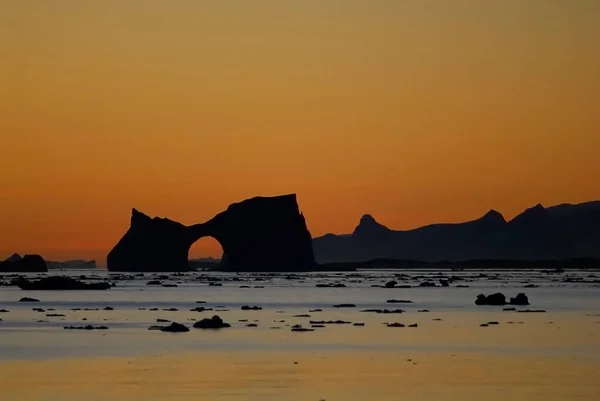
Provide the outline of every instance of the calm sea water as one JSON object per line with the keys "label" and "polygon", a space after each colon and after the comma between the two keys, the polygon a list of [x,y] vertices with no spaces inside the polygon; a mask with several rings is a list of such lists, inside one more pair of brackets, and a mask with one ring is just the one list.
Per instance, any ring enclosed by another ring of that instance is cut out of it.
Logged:
{"label": "calm sea water", "polygon": [[[348,401],[452,401],[476,399],[484,401],[535,401],[596,400],[600,389],[597,379],[600,368],[600,289],[598,272],[582,271],[554,274],[532,271],[475,271],[455,272],[407,271],[361,271],[354,273],[315,273],[296,275],[197,273],[161,278],[161,282],[179,285],[174,288],[146,285],[157,274],[116,281],[117,286],[106,291],[23,291],[15,287],[0,287],[0,308],[10,312],[0,313],[0,400],[16,401],[146,400],[151,401],[303,401],[307,400]],[[547,313],[524,313],[505,311],[499,306],[475,306],[476,295],[503,292],[508,298],[525,291],[532,305],[517,309],[544,309]],[[192,329],[195,320],[218,314],[233,327],[216,331]],[[185,333],[168,333],[147,330],[160,318],[186,324],[192,331]],[[342,320],[365,325],[327,325],[312,332],[291,332],[290,325],[299,324],[310,328],[310,320]],[[85,275],[87,280],[112,279],[107,271],[54,272],[54,274]],[[420,288],[419,283],[451,277],[460,278],[448,287]],[[107,325],[107,331],[64,331],[63,325]],[[362,309],[405,309],[401,314],[361,313]],[[412,288],[373,288],[393,279]],[[344,283],[346,288],[316,288],[317,283]],[[389,328],[385,323],[418,324],[418,328]],[[23,296],[38,298],[40,303],[18,303]],[[412,300],[412,304],[388,304],[389,299]],[[190,312],[199,305],[221,311]],[[263,310],[241,311],[241,305],[260,306]],[[333,308],[340,303],[354,303],[356,308]],[[222,286],[208,286],[209,280],[221,280]],[[493,320],[498,325],[480,326]],[[66,316],[49,317],[47,312]]]}
{"label": "calm sea water", "polygon": [[[511,336],[527,336],[528,324],[548,324],[548,330],[555,328],[550,324],[575,317],[587,318],[595,336],[600,328],[600,304],[600,273],[591,271],[572,271],[562,274],[549,274],[537,271],[463,271],[459,272],[405,271],[360,271],[354,273],[264,274],[204,273],[200,272],[162,278],[161,282],[177,284],[175,288],[145,285],[159,275],[150,274],[116,282],[116,287],[106,291],[23,291],[16,287],[0,287],[0,309],[10,310],[0,315],[0,357],[6,359],[37,359],[96,356],[152,355],[158,353],[195,351],[334,350],[366,350],[391,352],[408,348],[435,351],[527,352],[588,355],[592,352],[600,356],[600,340],[543,347],[544,341],[532,341],[500,347],[495,342],[469,341],[469,332],[482,329],[478,325],[493,320],[503,323],[499,327],[485,328]],[[175,334],[146,330],[159,318],[186,324],[191,328],[194,321],[215,314],[232,324],[233,328],[214,332],[191,329],[191,333]],[[474,305],[476,295],[503,292],[508,298],[524,291],[529,297],[532,306],[517,309],[545,309],[545,314],[503,312],[501,307]],[[365,323],[364,328],[347,325],[329,325],[309,333],[292,333],[289,325],[299,324],[310,328],[309,320],[340,320]],[[52,273],[74,276],[84,275],[89,279],[112,279],[106,270],[92,271],[63,271]],[[110,330],[88,332],[63,330],[63,326],[87,324],[108,326]],[[424,281],[439,282],[439,277],[460,278],[446,287],[423,288],[417,286]],[[449,328],[462,335],[464,340],[441,341],[434,334]],[[399,331],[385,326],[389,322],[418,323],[418,328]],[[405,309],[403,314],[378,314],[359,312],[364,309],[385,309]],[[392,279],[402,285],[411,284],[412,288],[374,288]],[[317,288],[316,283],[344,283],[346,288]],[[261,306],[263,311],[241,311],[241,305]],[[388,304],[389,299],[412,300],[412,304]],[[17,302],[24,296],[38,298],[40,303]],[[197,305],[222,311],[191,312]],[[356,308],[333,308],[340,303],[354,303]],[[209,280],[219,279],[222,286],[208,286]],[[47,313],[64,313],[65,317],[47,317]],[[31,308],[44,308],[46,312],[35,312]],[[258,327],[245,327],[249,323],[256,323]],[[532,283],[538,288],[523,288]],[[102,310],[109,305],[115,310]],[[96,311],[71,309],[101,309]],[[311,318],[295,316],[309,314]],[[322,308],[322,312],[308,312]]]}

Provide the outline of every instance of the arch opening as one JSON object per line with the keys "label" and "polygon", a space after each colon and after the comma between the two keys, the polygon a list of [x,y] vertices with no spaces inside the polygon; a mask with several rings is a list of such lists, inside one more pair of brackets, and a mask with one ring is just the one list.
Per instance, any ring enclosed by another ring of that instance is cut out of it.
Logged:
{"label": "arch opening", "polygon": [[188,251],[188,259],[190,267],[198,270],[208,268],[218,268],[224,253],[222,246],[218,240],[211,236],[207,236],[199,239],[192,244]]}

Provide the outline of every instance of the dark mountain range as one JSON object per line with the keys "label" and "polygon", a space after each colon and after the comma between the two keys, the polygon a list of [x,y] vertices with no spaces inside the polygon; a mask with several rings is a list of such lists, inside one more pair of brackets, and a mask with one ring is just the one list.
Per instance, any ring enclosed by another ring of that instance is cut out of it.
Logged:
{"label": "dark mountain range", "polygon": [[576,205],[566,204],[545,208],[539,204],[526,210],[508,222],[498,211],[492,210],[480,218],[469,222],[448,224],[434,224],[411,230],[399,231],[393,230],[379,223],[370,215],[363,216],[352,234],[338,235],[330,234],[312,239],[315,257],[319,263],[342,262],[357,262],[375,259],[393,259],[416,260],[433,262],[444,261],[460,261],[478,259],[538,260],[580,258],[600,258],[600,200]]}

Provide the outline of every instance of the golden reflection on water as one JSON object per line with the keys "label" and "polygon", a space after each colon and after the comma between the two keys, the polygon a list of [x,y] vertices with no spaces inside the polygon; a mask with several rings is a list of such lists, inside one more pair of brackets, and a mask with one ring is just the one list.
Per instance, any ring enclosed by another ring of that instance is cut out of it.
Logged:
{"label": "golden reflection on water", "polygon": [[[72,332],[5,332],[1,341],[8,341],[11,336],[21,336],[18,344],[27,346],[43,340],[64,348],[64,343],[98,345],[110,350],[111,345],[122,343],[129,347],[152,338],[154,342],[147,342],[147,356],[93,357],[67,357],[42,360],[0,360],[0,401],[130,401],[134,400],[157,401],[175,400],[246,401],[280,400],[291,401],[319,400],[366,401],[469,401],[597,400],[600,392],[600,326],[598,317],[571,313],[532,314],[476,312],[472,313],[435,313],[387,316],[360,314],[367,327],[332,326],[310,333],[291,333],[283,326],[281,330],[255,329],[234,329],[217,332],[194,331],[181,334],[142,331]],[[382,325],[382,320],[420,323],[418,328],[391,329]],[[218,344],[245,344],[239,349],[218,348]],[[488,320],[499,320],[499,326],[478,327]],[[194,344],[206,344],[206,350],[185,348]],[[442,321],[433,321],[439,315]]]}
{"label": "golden reflection on water", "polygon": [[0,376],[2,380],[2,399],[14,401],[127,400],[186,400],[255,401],[268,399],[279,400],[381,400],[490,400],[532,401],[539,400],[596,400],[600,387],[597,380],[600,367],[597,361],[566,357],[536,357],[483,354],[395,353],[391,354],[366,352],[269,352],[179,354],[163,356],[128,358],[124,357],[35,361],[0,362]]}

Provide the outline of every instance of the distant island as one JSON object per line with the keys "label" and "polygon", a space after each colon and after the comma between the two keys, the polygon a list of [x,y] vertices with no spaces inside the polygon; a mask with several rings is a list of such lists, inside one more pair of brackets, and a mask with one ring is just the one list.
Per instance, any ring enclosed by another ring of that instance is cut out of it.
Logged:
{"label": "distant island", "polygon": [[87,261],[85,260],[69,260],[65,261],[46,261],[47,269],[71,269],[75,270],[84,269],[93,269],[97,268],[96,261],[92,260]]}
{"label": "distant island", "polygon": [[341,235],[328,234],[313,239],[313,248],[317,262],[324,263],[363,262],[375,260],[393,260],[431,262],[453,262],[475,260],[496,260],[533,261],[577,259],[585,258],[600,259],[600,201],[576,204],[564,204],[546,208],[539,204],[526,210],[508,222],[499,212],[492,210],[480,218],[469,222],[450,224],[435,224],[405,231],[393,230],[379,223],[371,215],[364,215],[352,234]]}

